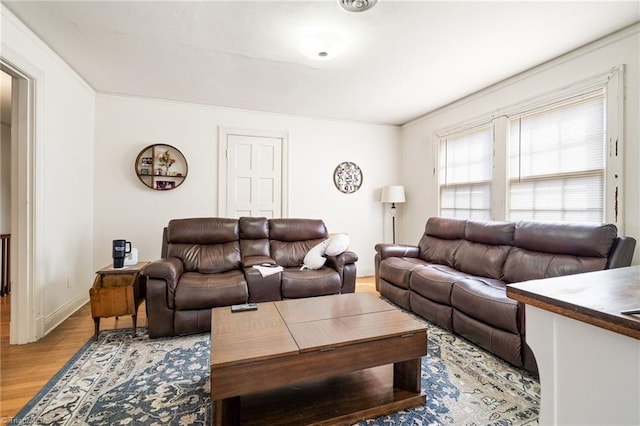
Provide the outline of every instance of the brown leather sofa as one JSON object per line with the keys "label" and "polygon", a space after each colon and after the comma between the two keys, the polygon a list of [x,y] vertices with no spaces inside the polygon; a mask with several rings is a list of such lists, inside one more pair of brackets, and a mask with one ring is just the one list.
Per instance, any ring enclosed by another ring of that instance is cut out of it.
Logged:
{"label": "brown leather sofa", "polygon": [[[163,336],[180,335],[211,331],[211,308],[251,302],[258,302],[346,293],[353,293],[355,289],[357,255],[349,250],[335,256],[328,256],[324,266],[316,270],[300,269],[305,255],[314,246],[328,238],[327,228],[321,219],[274,219],[243,217],[239,219],[219,218],[195,218],[171,220],[163,233],[162,258],[148,265],[142,272],[147,278],[146,301],[149,335],[153,338]],[[264,264],[281,265],[284,271],[265,276],[252,266]]]}
{"label": "brown leather sofa", "polygon": [[516,366],[537,374],[535,358],[526,343],[524,306],[506,296],[506,285],[517,282],[627,266],[631,265],[635,244],[634,238],[617,236],[617,228],[613,225],[565,224],[522,221],[518,222],[488,222],[432,217],[427,221],[424,233],[417,246],[384,244],[376,245],[375,265],[376,285],[382,296],[440,326],[464,337]]}

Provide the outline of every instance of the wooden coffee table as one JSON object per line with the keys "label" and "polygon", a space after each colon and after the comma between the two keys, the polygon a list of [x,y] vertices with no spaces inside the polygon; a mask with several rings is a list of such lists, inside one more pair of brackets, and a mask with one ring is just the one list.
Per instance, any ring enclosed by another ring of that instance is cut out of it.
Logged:
{"label": "wooden coffee table", "polygon": [[213,425],[259,424],[347,424],[425,404],[425,396],[421,391],[421,358],[427,351],[426,325],[371,293],[354,293],[342,295],[259,303],[258,310],[232,313],[229,306],[212,310],[211,355],[211,390],[213,402]]}

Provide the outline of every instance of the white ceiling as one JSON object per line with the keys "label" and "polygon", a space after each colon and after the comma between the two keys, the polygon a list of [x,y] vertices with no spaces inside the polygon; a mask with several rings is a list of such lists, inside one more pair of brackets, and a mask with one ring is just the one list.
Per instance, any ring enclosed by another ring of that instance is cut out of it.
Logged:
{"label": "white ceiling", "polygon": [[[5,5],[78,72],[97,91],[167,99],[252,110],[379,123],[401,124],[451,102],[632,24],[640,22],[640,1],[575,1],[563,2],[405,1],[381,0],[375,8],[363,13],[349,13],[340,9],[335,0],[311,1],[286,1],[123,2],[105,1],[2,1]],[[301,55],[297,48],[303,32],[314,28],[324,28],[338,33],[350,43],[342,55],[330,61],[314,61]]]}

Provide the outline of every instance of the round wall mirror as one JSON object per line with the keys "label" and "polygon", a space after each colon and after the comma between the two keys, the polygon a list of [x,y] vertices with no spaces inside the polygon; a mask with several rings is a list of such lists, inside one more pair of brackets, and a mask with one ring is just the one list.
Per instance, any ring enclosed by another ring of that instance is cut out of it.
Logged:
{"label": "round wall mirror", "polygon": [[178,149],[170,145],[164,144],[154,144],[144,148],[138,155],[135,162],[135,168],[136,174],[141,182],[148,187],[157,190],[168,190],[175,189],[183,183],[188,173],[188,167],[186,159]]}

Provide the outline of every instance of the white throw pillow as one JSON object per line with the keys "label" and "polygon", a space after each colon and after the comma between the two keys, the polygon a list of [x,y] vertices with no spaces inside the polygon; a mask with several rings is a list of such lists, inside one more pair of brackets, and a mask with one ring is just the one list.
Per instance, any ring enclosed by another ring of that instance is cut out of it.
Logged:
{"label": "white throw pillow", "polygon": [[336,256],[344,252],[348,248],[349,244],[349,239],[348,235],[344,234],[337,234],[328,239],[329,243],[327,246],[325,253],[330,256]]}
{"label": "white throw pillow", "polygon": [[309,250],[305,256],[303,261],[303,265],[301,269],[319,269],[325,264],[326,260],[324,256],[326,249],[329,243],[329,240],[324,240]]}

